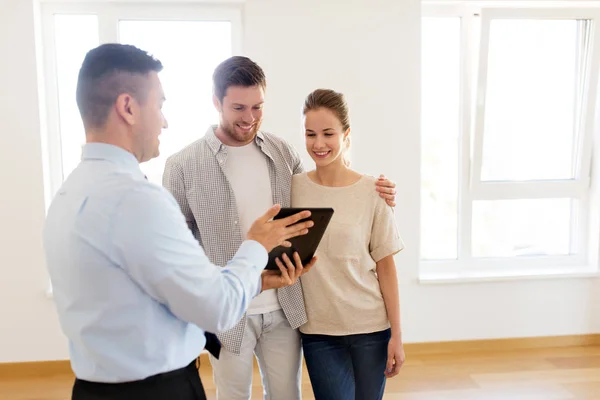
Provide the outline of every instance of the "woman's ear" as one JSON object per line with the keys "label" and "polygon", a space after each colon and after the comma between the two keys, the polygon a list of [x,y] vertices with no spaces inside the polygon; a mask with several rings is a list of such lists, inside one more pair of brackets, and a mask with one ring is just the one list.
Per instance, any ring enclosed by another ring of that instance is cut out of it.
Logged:
{"label": "woman's ear", "polygon": [[348,128],[344,134],[344,142],[343,140],[344,145],[344,149],[342,155],[345,166],[349,168],[350,166],[350,160],[348,152],[349,152],[351,141],[350,132],[350,128]]}
{"label": "woman's ear", "polygon": [[350,138],[350,134],[351,130],[349,127],[344,134],[344,142],[347,148],[348,146],[349,148]]}

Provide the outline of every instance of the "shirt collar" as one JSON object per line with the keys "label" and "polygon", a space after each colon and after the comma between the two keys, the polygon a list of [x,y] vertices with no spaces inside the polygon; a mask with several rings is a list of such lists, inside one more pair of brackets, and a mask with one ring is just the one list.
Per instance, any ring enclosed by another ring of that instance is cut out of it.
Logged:
{"label": "shirt collar", "polygon": [[101,143],[86,143],[83,148],[81,160],[106,160],[120,165],[129,170],[138,171],[143,176],[138,161],[133,154],[122,148],[111,144]]}
{"label": "shirt collar", "polygon": [[[208,144],[212,151],[215,155],[226,147],[220,140],[217,136],[215,132],[217,128],[217,125],[211,125],[208,129],[205,135]],[[256,135],[255,140],[256,144],[262,149],[262,145],[264,141],[264,134],[259,130]]]}

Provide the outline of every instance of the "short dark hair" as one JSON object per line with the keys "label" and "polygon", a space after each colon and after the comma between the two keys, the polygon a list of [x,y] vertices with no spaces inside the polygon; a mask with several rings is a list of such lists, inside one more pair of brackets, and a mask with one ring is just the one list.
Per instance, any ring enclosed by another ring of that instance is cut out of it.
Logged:
{"label": "short dark hair", "polygon": [[227,90],[231,86],[242,86],[244,87],[259,86],[266,90],[266,80],[264,72],[261,67],[249,58],[241,56],[234,56],[220,63],[215,70],[213,76],[213,80],[214,92],[218,99],[222,102]]}
{"label": "short dark hair", "polygon": [[145,102],[148,91],[148,85],[144,78],[151,72],[160,72],[163,67],[161,62],[144,51],[136,47],[129,45],[111,43],[101,45],[89,51],[86,55],[79,72],[76,94],[76,98],[83,122],[86,127],[98,128],[104,126],[109,113],[119,95],[126,93],[130,94],[141,103]]}

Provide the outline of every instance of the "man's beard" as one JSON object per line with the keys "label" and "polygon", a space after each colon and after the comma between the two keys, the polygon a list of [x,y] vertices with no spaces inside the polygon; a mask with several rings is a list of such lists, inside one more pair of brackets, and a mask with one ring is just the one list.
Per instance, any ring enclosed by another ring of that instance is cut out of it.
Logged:
{"label": "man's beard", "polygon": [[236,123],[229,124],[225,127],[221,127],[222,129],[229,138],[239,143],[245,143],[249,142],[254,139],[261,125],[260,121],[253,123],[253,128],[246,134],[236,132]]}

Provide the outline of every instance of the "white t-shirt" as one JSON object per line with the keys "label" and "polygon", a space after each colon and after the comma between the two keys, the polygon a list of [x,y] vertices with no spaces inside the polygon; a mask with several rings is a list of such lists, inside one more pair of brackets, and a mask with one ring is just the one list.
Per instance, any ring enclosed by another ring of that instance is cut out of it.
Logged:
{"label": "white t-shirt", "polygon": [[[242,231],[245,237],[253,222],[267,211],[273,204],[272,190],[266,156],[254,141],[247,145],[239,147],[227,146],[228,155],[223,167],[226,176],[234,192]],[[263,292],[251,301],[248,311],[248,315],[263,314],[281,309],[275,288]]]}

